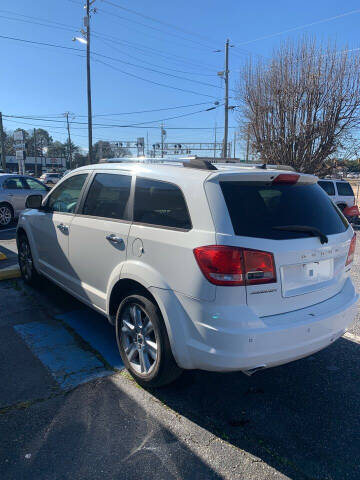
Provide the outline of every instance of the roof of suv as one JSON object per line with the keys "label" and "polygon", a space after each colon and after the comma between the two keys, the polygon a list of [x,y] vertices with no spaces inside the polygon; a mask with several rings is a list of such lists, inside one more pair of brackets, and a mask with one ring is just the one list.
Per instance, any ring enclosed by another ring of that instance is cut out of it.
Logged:
{"label": "roof of suv", "polygon": [[291,171],[285,166],[283,170],[276,166],[271,166],[264,168],[258,165],[224,164],[213,164],[217,168],[212,170],[203,168],[188,168],[183,166],[182,161],[174,162],[167,162],[165,160],[160,163],[147,163],[140,161],[103,163],[84,166],[72,171],[77,172],[92,170],[97,170],[101,171],[108,170],[116,170],[129,172],[148,177],[152,176],[158,179],[182,183],[190,181],[195,181],[198,183],[208,178],[237,176],[245,174],[249,177],[249,180],[269,180],[280,174],[297,174],[301,175],[303,181],[314,183],[317,181],[317,177],[310,175],[296,173]]}

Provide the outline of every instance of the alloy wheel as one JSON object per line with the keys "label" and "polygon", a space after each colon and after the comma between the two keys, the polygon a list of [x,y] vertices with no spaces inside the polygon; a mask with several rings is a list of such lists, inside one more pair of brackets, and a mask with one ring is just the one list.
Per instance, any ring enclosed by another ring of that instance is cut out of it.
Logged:
{"label": "alloy wheel", "polygon": [[12,213],[10,209],[10,208],[5,205],[0,207],[0,224],[1,226],[5,226],[9,225],[12,219]]}
{"label": "alloy wheel", "polygon": [[27,241],[22,241],[20,245],[19,254],[19,263],[22,274],[27,281],[30,281],[32,276],[33,268],[33,263],[31,254],[30,247]]}
{"label": "alloy wheel", "polygon": [[138,304],[130,303],[125,307],[121,317],[121,343],[128,360],[132,368],[138,373],[142,375],[149,375],[155,366],[158,354],[158,343],[153,325],[148,315]]}

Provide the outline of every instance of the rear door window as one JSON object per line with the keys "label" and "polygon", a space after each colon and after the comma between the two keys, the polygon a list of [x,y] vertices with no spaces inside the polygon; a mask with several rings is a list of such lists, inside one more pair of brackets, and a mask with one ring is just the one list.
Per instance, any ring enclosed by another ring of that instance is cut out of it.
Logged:
{"label": "rear door window", "polygon": [[191,221],[184,197],[179,187],[173,184],[166,182],[142,178],[137,178],[135,192],[134,217],[134,221],[142,223],[172,228],[176,228],[188,230],[191,229]]}
{"label": "rear door window", "polygon": [[299,225],[319,228],[321,232],[327,235],[340,233],[346,231],[348,224],[346,220],[323,190],[316,184],[290,185],[286,184],[270,185],[265,183],[227,181],[220,184],[230,216],[235,235],[273,239],[287,239],[309,237],[308,233],[302,232],[275,230],[279,226]]}
{"label": "rear door window", "polygon": [[354,193],[351,186],[348,182],[336,182],[337,189],[339,197],[340,196],[354,196]]}
{"label": "rear door window", "polygon": [[26,184],[28,189],[39,191],[44,191],[45,193],[48,189],[40,182],[34,179],[30,178],[24,178],[23,180],[25,184]]}
{"label": "rear door window", "polygon": [[13,177],[4,181],[3,186],[4,189],[13,190],[21,190],[27,188],[27,186],[23,183],[21,178],[19,177]]}
{"label": "rear door window", "polygon": [[335,195],[335,187],[333,182],[327,181],[318,181],[319,186],[325,191],[328,195],[333,196]]}
{"label": "rear door window", "polygon": [[115,219],[127,219],[126,209],[130,195],[131,182],[132,178],[130,175],[113,174],[103,173],[96,174],[92,183],[85,201],[82,214],[87,215]]}

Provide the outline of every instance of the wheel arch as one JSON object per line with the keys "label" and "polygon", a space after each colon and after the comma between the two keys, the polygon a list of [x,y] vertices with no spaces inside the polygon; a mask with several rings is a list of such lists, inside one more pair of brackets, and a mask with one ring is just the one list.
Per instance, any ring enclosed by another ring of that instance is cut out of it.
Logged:
{"label": "wheel arch", "polygon": [[336,203],[337,207],[342,211],[347,207],[347,204],[345,202],[341,201],[340,201]]}
{"label": "wheel arch", "polygon": [[[185,314],[174,292],[167,289],[152,287],[151,284],[146,285],[138,277],[137,279],[126,277],[118,280],[114,285],[109,296],[108,309],[107,307],[108,317],[111,324],[115,325],[116,313],[120,302],[127,296],[133,292],[139,293],[153,301],[158,308],[164,321],[165,326],[174,358],[181,368],[191,368],[191,364],[187,352],[186,339],[187,337],[184,319]],[[167,314],[171,310],[171,319]]]}
{"label": "wheel arch", "polygon": [[16,234],[16,237],[17,247],[19,247],[19,240],[21,236],[26,236],[27,240],[28,238],[28,237],[27,233],[23,227],[18,227]]}
{"label": "wheel arch", "polygon": [[160,308],[156,299],[151,293],[147,287],[141,283],[137,281],[130,278],[121,278],[116,282],[112,288],[109,299],[108,308],[108,315],[110,323],[115,324],[115,318],[118,307],[122,300],[131,294],[135,292],[139,293],[154,301],[154,302],[160,310]]}

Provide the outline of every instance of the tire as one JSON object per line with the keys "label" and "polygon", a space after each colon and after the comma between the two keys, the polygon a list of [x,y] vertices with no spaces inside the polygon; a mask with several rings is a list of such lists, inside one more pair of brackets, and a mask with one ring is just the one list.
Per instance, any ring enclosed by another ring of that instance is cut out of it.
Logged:
{"label": "tire", "polygon": [[36,270],[34,266],[33,261],[30,245],[27,236],[23,234],[19,237],[18,244],[18,260],[21,273],[23,280],[28,284],[32,285],[36,285],[40,277]]}
{"label": "tire", "polygon": [[10,204],[6,203],[0,203],[0,226],[5,227],[11,224],[14,219],[14,212]]}
{"label": "tire", "polygon": [[126,368],[136,381],[144,387],[159,387],[171,383],[181,375],[182,371],[177,365],[172,353],[164,321],[158,308],[152,300],[141,295],[133,294],[124,299],[119,306],[116,317],[116,338],[120,354]]}

